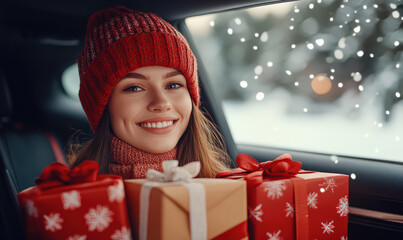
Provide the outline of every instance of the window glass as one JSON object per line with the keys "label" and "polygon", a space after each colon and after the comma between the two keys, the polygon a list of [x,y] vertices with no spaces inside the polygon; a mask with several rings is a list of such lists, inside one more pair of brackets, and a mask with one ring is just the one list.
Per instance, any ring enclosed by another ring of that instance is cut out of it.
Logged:
{"label": "window glass", "polygon": [[63,72],[62,77],[62,86],[63,88],[70,97],[77,99],[79,98],[78,96],[80,81],[79,77],[78,66],[77,64],[74,64],[70,66]]}
{"label": "window glass", "polygon": [[273,4],[261,7],[194,17],[185,20],[218,97],[222,99],[222,105],[232,133],[236,143],[257,145],[330,154],[398,161],[403,161],[403,51],[403,6],[401,0],[387,0],[383,1],[369,0],[313,0]]}

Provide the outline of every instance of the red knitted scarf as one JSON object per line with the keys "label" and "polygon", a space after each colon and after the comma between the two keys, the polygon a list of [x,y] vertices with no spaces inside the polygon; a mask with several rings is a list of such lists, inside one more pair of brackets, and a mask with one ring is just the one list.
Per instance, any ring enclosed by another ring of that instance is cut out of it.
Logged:
{"label": "red knitted scarf", "polygon": [[119,175],[125,179],[136,178],[145,178],[148,169],[154,169],[162,172],[162,161],[167,160],[172,160],[177,159],[177,147],[176,147],[168,152],[160,154],[155,154],[146,152],[136,148],[129,144],[123,141],[115,136],[112,136],[111,146],[112,156],[112,161],[109,165],[109,173]]}

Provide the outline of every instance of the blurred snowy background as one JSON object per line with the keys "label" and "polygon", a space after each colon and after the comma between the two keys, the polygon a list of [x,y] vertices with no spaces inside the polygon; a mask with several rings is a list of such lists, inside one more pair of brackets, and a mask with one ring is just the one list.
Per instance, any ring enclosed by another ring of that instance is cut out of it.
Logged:
{"label": "blurred snowy background", "polygon": [[190,18],[186,22],[217,95],[222,101],[223,108],[235,141],[240,143],[316,152],[322,153],[397,161],[403,161],[403,7],[402,0],[312,0],[308,1],[282,3],[240,11],[235,11]]}

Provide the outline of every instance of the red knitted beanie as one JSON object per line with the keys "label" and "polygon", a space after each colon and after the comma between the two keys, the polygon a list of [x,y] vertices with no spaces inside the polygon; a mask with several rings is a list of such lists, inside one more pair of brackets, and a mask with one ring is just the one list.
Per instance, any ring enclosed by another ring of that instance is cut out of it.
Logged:
{"label": "red knitted beanie", "polygon": [[121,6],[117,6],[99,11],[93,14],[88,21],[85,46],[78,60],[80,79],[80,86],[79,97],[92,129],[95,132],[112,92],[118,81],[128,73],[138,68],[148,66],[163,66],[173,68],[182,72],[186,79],[189,92],[195,104],[199,106],[199,91],[196,60],[185,38],[171,25],[154,14],[134,11]]}

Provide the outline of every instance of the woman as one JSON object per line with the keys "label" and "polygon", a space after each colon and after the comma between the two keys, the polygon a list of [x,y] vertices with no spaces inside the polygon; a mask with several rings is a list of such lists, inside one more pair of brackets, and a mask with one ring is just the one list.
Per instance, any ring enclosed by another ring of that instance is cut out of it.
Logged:
{"label": "woman", "polygon": [[198,107],[200,102],[196,60],[185,38],[170,24],[153,14],[133,11],[124,7],[118,6],[96,12],[90,17],[87,28],[85,47],[79,58],[80,88],[79,97],[95,136],[77,151],[70,154],[70,162],[75,166],[87,159],[96,160],[100,165],[100,172],[120,175],[124,178],[144,178],[146,171],[150,168],[162,170],[162,160],[178,159],[181,165],[198,160],[201,164],[200,177],[214,177],[219,172],[226,171],[229,158],[225,150],[221,136],[212,123],[206,118]]}

